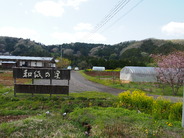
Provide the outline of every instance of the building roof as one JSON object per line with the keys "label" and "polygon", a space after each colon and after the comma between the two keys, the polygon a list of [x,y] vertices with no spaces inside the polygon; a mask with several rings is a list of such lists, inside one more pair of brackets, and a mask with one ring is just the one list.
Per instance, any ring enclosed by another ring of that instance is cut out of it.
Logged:
{"label": "building roof", "polygon": [[0,56],[0,60],[27,60],[40,61],[49,61],[53,60],[53,57],[36,57],[22,56]]}
{"label": "building roof", "polygon": [[17,62],[13,61],[2,61],[2,63],[11,64],[15,64]]}

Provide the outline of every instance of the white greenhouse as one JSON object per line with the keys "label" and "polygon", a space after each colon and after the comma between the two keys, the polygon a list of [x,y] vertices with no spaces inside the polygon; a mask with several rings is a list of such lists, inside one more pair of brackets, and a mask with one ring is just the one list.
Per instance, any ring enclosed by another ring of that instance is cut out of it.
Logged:
{"label": "white greenhouse", "polygon": [[129,66],[125,66],[120,72],[120,79],[121,81],[126,83],[131,82],[157,82],[156,71],[154,67],[143,67]]}
{"label": "white greenhouse", "polygon": [[93,66],[92,70],[95,71],[105,71],[105,67],[95,66]]}

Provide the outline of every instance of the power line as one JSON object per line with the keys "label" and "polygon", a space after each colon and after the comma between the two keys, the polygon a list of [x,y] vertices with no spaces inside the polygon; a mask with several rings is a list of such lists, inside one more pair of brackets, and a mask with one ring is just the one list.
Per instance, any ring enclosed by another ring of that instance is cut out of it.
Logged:
{"label": "power line", "polygon": [[122,0],[118,2],[114,7],[115,8],[112,8],[108,14],[102,19],[100,23],[96,25],[94,29],[89,33],[91,34],[87,34],[89,35],[85,37],[88,39],[91,37],[99,30],[108,22],[122,9],[132,0]]}
{"label": "power line", "polygon": [[110,28],[116,23],[128,14],[140,4],[145,0],[141,0],[129,10],[119,18],[110,25],[105,29],[101,32],[104,32],[106,31]]}
{"label": "power line", "polygon": [[99,28],[113,16],[120,8],[127,0],[121,0],[123,1],[119,1],[117,5],[112,9],[110,10],[109,14],[106,15],[103,20],[100,20],[102,21],[98,24],[97,25],[93,31],[97,30]]}
{"label": "power line", "polygon": [[105,17],[101,22],[101,23],[96,26],[92,32],[93,33],[95,33],[100,29],[108,22],[122,9],[132,0],[121,0],[123,1],[119,2],[120,3],[116,5],[116,7],[112,10],[111,11],[106,17],[105,15]]}
{"label": "power line", "polygon": [[[121,10],[132,0],[122,0],[117,3],[119,4],[116,4],[116,6],[110,10],[109,14],[106,15],[100,23],[96,25],[96,26],[91,32],[88,37],[88,39],[91,37],[105,25]],[[124,14],[109,26],[108,25],[107,29],[105,29],[101,32],[104,32],[108,30],[110,28],[116,23],[128,14],[134,9],[141,3],[145,0],[141,0],[136,4]]]}

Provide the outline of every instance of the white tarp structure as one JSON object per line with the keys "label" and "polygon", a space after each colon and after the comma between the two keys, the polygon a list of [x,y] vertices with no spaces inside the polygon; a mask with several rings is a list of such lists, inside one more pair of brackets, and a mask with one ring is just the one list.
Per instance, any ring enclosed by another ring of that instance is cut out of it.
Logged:
{"label": "white tarp structure", "polygon": [[95,66],[93,66],[92,70],[95,71],[105,71],[105,67]]}
{"label": "white tarp structure", "polygon": [[156,78],[157,73],[154,67],[143,67],[129,66],[125,66],[120,72],[120,80],[126,82],[157,82],[157,76]]}

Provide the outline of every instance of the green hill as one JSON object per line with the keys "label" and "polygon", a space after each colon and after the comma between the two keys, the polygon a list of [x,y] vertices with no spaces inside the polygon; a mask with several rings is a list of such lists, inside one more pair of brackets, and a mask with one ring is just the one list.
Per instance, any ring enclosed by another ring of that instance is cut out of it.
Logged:
{"label": "green hill", "polygon": [[9,37],[0,37],[0,54],[7,54],[23,56],[50,56],[57,57],[61,56],[61,52],[64,58],[69,58],[72,62],[72,66],[78,66],[81,68],[90,68],[93,66],[104,66],[107,68],[113,68],[122,67],[126,65],[130,65],[145,66],[151,62],[150,54],[167,54],[177,50],[184,51],[184,40],[167,40],[151,39],[147,39],[139,41],[127,41],[112,45],[100,44],[78,43],[74,43],[54,45],[46,45],[32,41],[28,39],[17,38]]}

